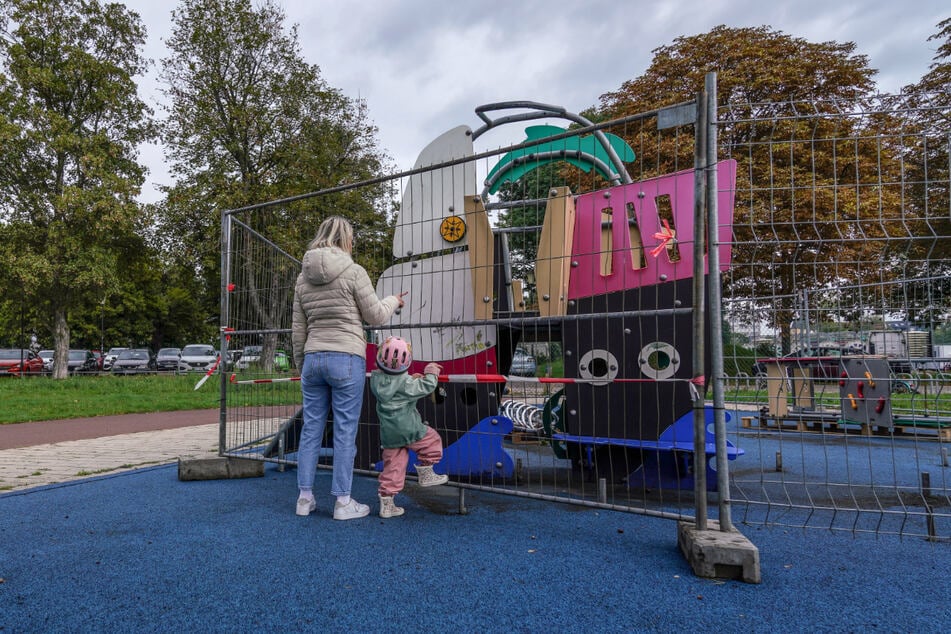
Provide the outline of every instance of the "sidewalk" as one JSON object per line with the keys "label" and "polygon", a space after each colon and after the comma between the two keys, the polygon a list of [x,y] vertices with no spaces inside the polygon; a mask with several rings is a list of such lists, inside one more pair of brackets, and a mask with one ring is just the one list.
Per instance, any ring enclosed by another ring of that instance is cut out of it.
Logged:
{"label": "sidewalk", "polygon": [[[46,428],[52,436],[51,442],[21,446],[0,450],[0,493],[75,480],[83,478],[173,462],[181,458],[206,458],[218,455],[218,423],[183,426],[184,420],[173,422],[174,428],[134,432],[124,431],[136,427],[149,426],[148,415],[132,415],[120,417],[104,417],[112,420],[95,422],[111,430],[104,435],[92,438],[55,441],[56,436],[69,438],[75,436],[80,423],[57,429],[59,421],[50,421]],[[208,415],[193,416],[193,420],[208,420]],[[37,427],[44,423],[23,423]],[[160,425],[167,426],[169,422],[165,420]]]}

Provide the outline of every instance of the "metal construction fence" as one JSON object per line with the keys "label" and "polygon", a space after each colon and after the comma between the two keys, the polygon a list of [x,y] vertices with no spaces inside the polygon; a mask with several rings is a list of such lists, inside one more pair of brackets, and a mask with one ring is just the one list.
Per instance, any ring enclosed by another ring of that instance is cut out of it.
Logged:
{"label": "metal construction fence", "polygon": [[[472,489],[705,522],[709,500],[721,524],[774,525],[945,539],[951,538],[951,402],[949,378],[933,338],[945,328],[951,311],[948,107],[927,96],[881,97],[857,103],[715,104],[710,84],[695,101],[597,124],[555,106],[525,101],[477,107],[478,128],[459,125],[423,148],[414,169],[389,177],[222,213],[222,359],[221,454],[294,465],[300,428],[300,388],[291,353],[290,331],[294,288],[302,256],[320,220],[334,213],[348,216],[356,228],[354,259],[368,270],[380,296],[408,291],[406,307],[383,327],[368,327],[367,372],[373,371],[376,346],[391,334],[412,342],[415,372],[431,360],[444,366],[439,385],[417,408],[442,437],[446,454],[436,470],[448,474],[461,493]],[[367,388],[358,437],[357,469],[376,474],[381,458],[375,399]],[[527,123],[524,142],[499,149],[477,150],[500,127]]]}

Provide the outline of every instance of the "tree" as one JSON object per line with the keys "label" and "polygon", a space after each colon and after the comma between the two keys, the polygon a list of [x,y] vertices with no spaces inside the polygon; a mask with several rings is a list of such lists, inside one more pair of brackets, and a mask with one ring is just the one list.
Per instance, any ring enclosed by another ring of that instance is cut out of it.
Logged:
{"label": "tree", "polygon": [[147,61],[141,55],[146,33],[137,15],[120,4],[103,4],[96,0],[66,0],[56,3],[39,0],[11,0],[0,7],[3,35],[0,45],[3,72],[0,76],[0,220],[3,234],[0,243],[1,279],[6,281],[5,295],[15,293],[51,319],[55,346],[55,377],[66,377],[66,357],[70,342],[70,314],[119,284],[126,263],[145,252],[141,236],[147,223],[135,199],[144,179],[144,169],[137,161],[136,148],[151,135],[148,107],[138,98],[135,77],[145,71]]}
{"label": "tree", "polygon": [[[507,239],[510,255],[511,274],[513,279],[520,279],[527,282],[528,286],[524,289],[529,295],[527,305],[532,306],[536,304],[535,290],[530,281],[534,275],[540,230],[545,214],[545,204],[550,188],[566,184],[564,180],[564,165],[556,163],[548,163],[528,172],[516,181],[509,181],[502,184],[499,190],[499,199],[506,202],[530,200],[542,201],[531,205],[510,207],[499,212],[498,219],[498,226],[511,228],[522,227],[524,232],[510,233]],[[515,297],[516,303],[522,299]]]}
{"label": "tree", "polygon": [[[161,211],[164,236],[182,265],[198,272],[204,283],[203,303],[210,314],[217,313],[220,267],[219,232],[222,211],[358,182],[381,175],[387,159],[377,147],[375,127],[369,122],[365,105],[326,85],[317,66],[306,64],[301,56],[296,25],[285,31],[283,10],[270,0],[253,7],[248,0],[185,0],[173,14],[173,32],[167,43],[172,55],[162,61],[164,90],[169,100],[163,131],[173,172],[180,180],[170,190]],[[357,258],[373,273],[380,265],[374,262],[390,232],[392,212],[391,189],[382,185],[324,195],[317,199],[263,207],[242,215],[242,221],[272,242],[302,254],[321,220],[333,212],[348,217],[358,230]],[[246,312],[260,328],[279,328],[291,309],[277,289],[299,271],[285,262],[265,276],[254,270],[233,269],[231,281],[241,289]],[[262,359],[273,359],[274,338],[266,339]],[[249,255],[235,261],[254,262]]]}
{"label": "tree", "polygon": [[926,310],[921,311],[921,321],[933,323],[937,318],[946,317],[951,306],[951,219],[948,212],[951,201],[948,131],[951,126],[951,18],[944,20],[937,25],[938,31],[928,39],[940,42],[928,72],[917,83],[905,87],[903,91],[907,101],[906,125],[917,132],[919,142],[908,156],[912,193],[910,200],[919,215],[927,219],[926,239],[916,242],[916,256],[924,263],[917,277],[918,293],[926,298]]}
{"label": "tree", "polygon": [[[734,262],[744,264],[733,268],[724,287],[736,296],[757,299],[772,310],[782,334],[783,351],[789,351],[789,329],[805,294],[820,289],[836,295],[840,303],[850,302],[846,288],[862,277],[887,278],[907,253],[888,248],[890,237],[908,237],[909,219],[902,209],[900,188],[880,186],[899,169],[903,147],[885,132],[896,123],[895,116],[877,113],[862,117],[849,115],[871,102],[874,72],[866,56],[855,54],[854,43],[812,43],[766,27],[734,28],[719,26],[707,34],[676,38],[673,44],[655,49],[653,61],[644,75],[601,97],[601,112],[614,118],[694,99],[708,71],[717,71],[721,153],[728,153],[739,162],[734,228]],[[633,147],[656,146],[646,173],[664,173],[692,165],[693,140],[691,135],[637,129],[640,137],[628,139]]]}

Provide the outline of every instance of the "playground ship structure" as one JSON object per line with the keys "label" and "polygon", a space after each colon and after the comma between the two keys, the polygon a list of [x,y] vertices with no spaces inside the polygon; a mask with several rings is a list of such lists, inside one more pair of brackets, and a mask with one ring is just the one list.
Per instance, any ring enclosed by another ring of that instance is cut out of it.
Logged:
{"label": "playground ship structure", "polygon": [[[376,288],[381,296],[409,290],[407,306],[368,344],[368,370],[372,370],[377,343],[392,334],[412,341],[415,373],[431,360],[444,366],[440,386],[433,398],[420,400],[420,413],[441,435],[447,451],[435,471],[462,478],[509,477],[515,468],[501,441],[513,428],[500,406],[515,348],[522,342],[557,341],[562,346],[564,377],[521,380],[554,382],[559,389],[543,404],[548,434],[555,453],[596,474],[650,487],[692,487],[693,409],[705,383],[694,376],[693,287],[694,169],[634,182],[624,166],[636,157],[621,138],[598,130],[582,138],[554,125],[529,126],[526,142],[501,158],[478,188],[473,141],[497,125],[544,118],[563,118],[584,126],[591,123],[560,108],[527,101],[485,105],[475,110],[485,124],[475,131],[462,125],[440,135],[421,151],[404,191],[393,240],[394,264],[381,275]],[[538,310],[526,310],[521,281],[512,277],[507,230],[492,229],[486,201],[505,181],[514,181],[537,167],[562,160],[587,171],[596,170],[610,186],[576,196],[566,186],[548,189],[544,213],[533,270]],[[735,162],[718,162],[718,260],[723,270],[729,267]],[[358,454],[362,467],[374,467],[379,457],[375,402],[367,389]],[[516,109],[522,112],[492,119],[491,112]],[[713,440],[708,431],[708,452],[713,453]]]}

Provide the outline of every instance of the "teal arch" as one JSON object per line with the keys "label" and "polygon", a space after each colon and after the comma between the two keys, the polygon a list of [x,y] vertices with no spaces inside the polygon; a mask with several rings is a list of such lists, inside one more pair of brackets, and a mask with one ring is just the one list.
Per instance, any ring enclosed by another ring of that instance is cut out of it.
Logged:
{"label": "teal arch", "polygon": [[[558,161],[565,161],[587,172],[596,169],[601,176],[608,180],[613,180],[620,175],[606,171],[594,161],[585,157],[591,156],[597,159],[603,165],[611,166],[611,159],[608,153],[592,134],[584,137],[572,137],[534,144],[505,154],[489,173],[486,180],[492,184],[489,193],[496,193],[503,183],[517,180],[531,171],[544,165]],[[550,125],[527,126],[525,142],[546,138],[564,133],[568,129]],[[616,135],[605,133],[607,140],[622,162],[628,163],[634,161],[635,153],[625,141]],[[507,167],[519,159],[531,154],[558,153],[563,151],[578,152],[581,156],[553,156],[540,158],[535,161],[527,161],[513,167]],[[494,179],[501,172],[505,172],[502,178]]]}

